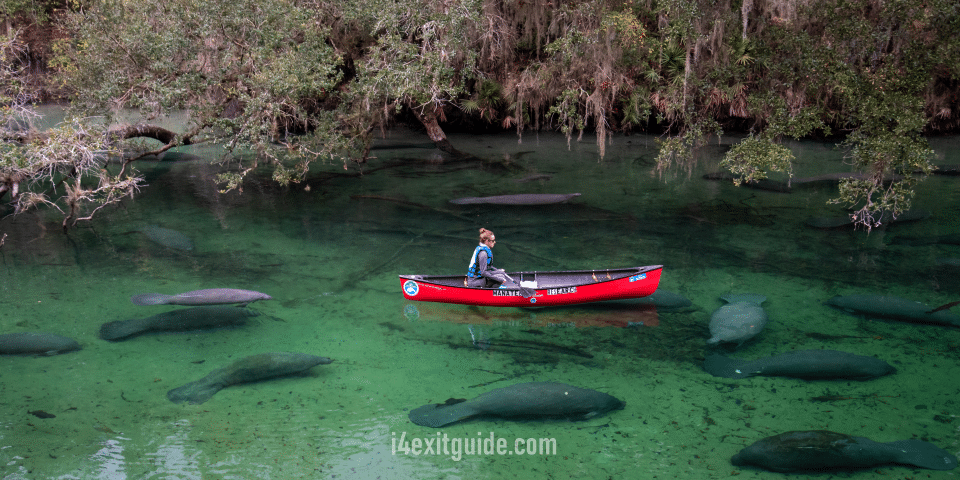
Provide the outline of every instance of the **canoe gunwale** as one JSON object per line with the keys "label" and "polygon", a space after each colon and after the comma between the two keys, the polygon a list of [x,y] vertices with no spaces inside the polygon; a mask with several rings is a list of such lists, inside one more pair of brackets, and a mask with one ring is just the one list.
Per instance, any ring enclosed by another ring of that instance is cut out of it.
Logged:
{"label": "canoe gunwale", "polygon": [[[544,290],[548,288],[563,288],[593,284],[600,284],[619,280],[634,275],[648,272],[663,268],[662,264],[649,266],[601,269],[589,270],[545,271],[506,272],[507,274],[519,282],[530,276],[542,275],[551,276],[586,274],[590,274],[594,281],[551,285],[547,287],[536,286],[534,290]],[[469,287],[462,285],[466,275],[399,275],[400,278],[447,287],[465,288],[471,290],[496,290],[500,288],[486,287]],[[612,276],[615,272],[617,276]]]}
{"label": "canoe gunwale", "polygon": [[407,300],[487,306],[512,307],[569,305],[619,299],[638,298],[651,295],[658,287],[663,265],[587,270],[508,272],[511,277],[519,282],[535,280],[537,286],[523,285],[530,290],[534,290],[536,295],[523,297],[518,288],[507,286],[502,288],[470,287],[465,286],[466,275],[399,275],[404,296]]}

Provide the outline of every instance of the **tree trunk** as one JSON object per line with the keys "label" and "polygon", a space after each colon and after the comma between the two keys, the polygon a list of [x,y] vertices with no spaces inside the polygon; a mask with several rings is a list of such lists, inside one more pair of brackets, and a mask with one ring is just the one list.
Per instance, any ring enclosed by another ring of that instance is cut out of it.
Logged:
{"label": "tree trunk", "polygon": [[426,129],[429,137],[441,151],[457,156],[466,156],[468,155],[454,148],[447,138],[444,132],[439,125],[436,117],[435,110],[431,108],[426,108],[421,111],[414,108],[418,118],[422,122]]}
{"label": "tree trunk", "polygon": [[[139,137],[153,138],[166,144],[170,144],[175,141],[177,137],[177,133],[156,125],[140,124],[116,127],[111,129],[109,135],[114,139],[127,139]],[[190,145],[190,136],[187,135],[182,140],[182,145]]]}

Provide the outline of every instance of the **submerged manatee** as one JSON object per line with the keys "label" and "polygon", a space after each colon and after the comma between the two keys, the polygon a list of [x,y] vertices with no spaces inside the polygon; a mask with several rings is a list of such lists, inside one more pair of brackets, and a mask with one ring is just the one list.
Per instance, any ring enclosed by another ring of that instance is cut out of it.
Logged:
{"label": "submerged manatee", "polygon": [[892,296],[870,295],[849,295],[847,296],[836,296],[826,301],[827,305],[852,313],[910,322],[953,326],[960,327],[960,317],[947,310],[934,311],[935,308],[919,302]]}
{"label": "submerged manatee", "polygon": [[155,293],[140,294],[131,297],[131,302],[137,305],[183,305],[192,306],[226,304],[248,304],[260,300],[269,300],[273,298],[265,293],[247,290],[222,288],[191,291],[174,295]]}
{"label": "submerged manatee", "polygon": [[149,240],[166,247],[186,251],[194,250],[194,245],[190,238],[182,233],[175,230],[164,228],[154,225],[149,225],[140,230]]}
{"label": "submerged manatee", "polygon": [[[821,229],[850,228],[854,228],[857,226],[848,215],[841,217],[815,217],[807,219],[805,223],[811,227]],[[930,213],[926,211],[914,210],[909,210],[902,213],[895,218],[891,215],[886,213],[881,217],[880,222],[884,224],[908,222],[922,220],[929,217]]]}
{"label": "submerged manatee", "polygon": [[467,197],[450,200],[450,203],[459,204],[488,204],[511,205],[543,205],[561,203],[573,198],[582,195],[579,193],[573,193],[571,194],[525,194],[507,195],[483,197]]}
{"label": "submerged manatee", "polygon": [[652,305],[663,311],[676,311],[695,308],[690,300],[679,294],[658,288],[654,293],[648,296],[639,298],[639,303],[646,305]]}
{"label": "submerged manatee", "polygon": [[743,360],[717,355],[709,355],[704,362],[704,370],[714,376],[729,378],[744,378],[757,375],[764,376],[782,376],[806,379],[842,379],[867,380],[896,372],[895,368],[886,362],[876,358],[832,350],[802,350],[789,352],[756,360]]}
{"label": "submerged manatee", "polygon": [[528,183],[534,181],[546,181],[550,180],[553,176],[552,174],[531,174],[519,179],[514,180],[515,183]]}
{"label": "submerged manatee", "polygon": [[227,366],[212,372],[201,379],[171,390],[167,394],[168,399],[175,403],[184,403],[201,404],[208,400],[221,389],[231,385],[252,382],[301,372],[321,364],[329,364],[333,361],[329,358],[300,353],[271,352],[246,357],[236,361]]}
{"label": "submerged manatee", "polygon": [[105,323],[101,326],[100,335],[101,339],[114,341],[126,339],[146,332],[199,330],[242,325],[246,323],[248,317],[260,315],[254,310],[230,306],[206,306],[175,310],[139,319],[124,320]]}
{"label": "submerged manatee", "polygon": [[435,428],[476,416],[509,417],[524,417],[586,419],[611,411],[624,408],[625,402],[605,393],[554,382],[532,382],[518,384],[486,392],[471,400],[451,399],[443,404],[428,404],[413,410],[409,414],[410,419],[414,424]]}
{"label": "submerged manatee", "polygon": [[779,472],[810,471],[833,469],[865,468],[887,464],[905,464],[933,470],[951,470],[957,466],[957,458],[952,454],[928,442],[917,440],[903,440],[884,443],[879,443],[866,438],[827,431],[792,431],[762,439],[743,449],[731,458],[731,463],[736,466],[753,465]]}
{"label": "submerged manatee", "polygon": [[715,344],[723,342],[742,344],[762,331],[768,320],[766,312],[760,305],[766,300],[766,296],[755,294],[730,294],[719,297],[728,303],[712,313],[709,327],[712,336],[706,343]]}
{"label": "submerged manatee", "polygon": [[81,349],[81,347],[77,341],[71,338],[50,333],[34,332],[0,334],[0,354],[20,355],[29,354],[51,355],[64,353]]}

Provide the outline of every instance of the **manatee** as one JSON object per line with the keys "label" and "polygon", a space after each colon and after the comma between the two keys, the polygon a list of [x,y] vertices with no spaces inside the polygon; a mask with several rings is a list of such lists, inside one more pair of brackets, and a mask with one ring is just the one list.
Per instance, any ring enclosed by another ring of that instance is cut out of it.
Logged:
{"label": "manatee", "polygon": [[952,257],[938,257],[934,260],[936,265],[942,267],[960,267],[960,258]]}
{"label": "manatee", "polygon": [[[743,181],[740,186],[762,190],[784,193],[790,193],[791,189],[790,185],[786,183],[767,179],[762,179],[749,182]],[[727,172],[714,172],[714,173],[703,174],[703,178],[709,180],[729,180],[733,181],[742,180],[743,176],[734,174]]]}
{"label": "manatee", "polygon": [[[808,218],[805,222],[806,225],[814,228],[823,229],[848,228],[856,228],[856,225],[850,216],[842,216],[840,217],[814,217]],[[881,224],[899,223],[923,220],[930,216],[929,211],[915,210],[908,210],[895,217],[885,211],[880,220]]]}
{"label": "manatee", "polygon": [[71,338],[50,333],[34,332],[0,334],[0,354],[8,355],[29,354],[54,355],[82,349],[77,341]]}
{"label": "manatee", "polygon": [[934,311],[935,308],[922,303],[893,296],[867,295],[849,295],[847,296],[836,296],[827,300],[826,304],[851,313],[917,323],[932,324],[960,327],[960,317],[947,310]]}
{"label": "manatee", "polygon": [[897,245],[920,246],[940,244],[953,245],[960,245],[960,234],[945,234],[943,235],[906,236],[896,236],[891,242],[892,245]]}
{"label": "manatee", "polygon": [[518,179],[513,180],[516,183],[527,183],[535,181],[548,181],[554,176],[550,174],[532,174],[525,177]]}
{"label": "manatee", "polygon": [[248,317],[260,315],[255,311],[231,306],[205,306],[174,310],[144,318],[109,322],[102,325],[100,331],[100,338],[113,341],[126,339],[146,332],[199,330],[244,325]]}
{"label": "manatee", "polygon": [[194,244],[187,236],[178,231],[160,227],[155,225],[149,225],[140,230],[149,240],[166,247],[178,250],[189,251],[194,249]]}
{"label": "manatee", "polygon": [[742,344],[759,333],[767,323],[767,315],[760,304],[766,300],[766,296],[755,294],[729,294],[719,298],[729,303],[712,312],[709,328],[712,336],[706,343],[715,344],[723,342]]}
{"label": "manatee", "polygon": [[488,204],[511,205],[541,205],[561,203],[573,198],[582,195],[579,193],[573,193],[571,194],[525,194],[507,195],[483,197],[467,197],[450,200],[450,203],[459,204]]}
{"label": "manatee", "polygon": [[957,466],[957,458],[952,454],[928,442],[917,440],[904,440],[881,443],[862,437],[857,437],[829,431],[792,431],[762,439],[743,449],[731,458],[731,463],[737,466],[752,465],[779,472],[816,471],[827,469],[842,469],[865,468],[888,464],[904,464],[934,470],[951,470]]}
{"label": "manatee", "polygon": [[131,297],[131,302],[137,305],[184,305],[191,306],[225,304],[241,304],[245,305],[260,300],[269,300],[273,298],[269,295],[255,291],[224,288],[217,288],[192,291],[173,295],[154,293],[139,294]]}
{"label": "manatee", "polygon": [[951,164],[947,165],[936,165],[932,173],[939,175],[944,175],[955,176],[960,175],[960,164]]}
{"label": "manatee", "polygon": [[418,425],[436,428],[470,418],[484,416],[514,418],[567,418],[577,420],[588,419],[610,411],[624,408],[625,402],[605,393],[554,382],[532,382],[518,384],[486,392],[471,400],[450,399],[444,404],[428,404],[413,410],[409,414],[410,421]]}
{"label": "manatee", "polygon": [[670,311],[683,310],[692,307],[692,302],[688,299],[679,294],[658,288],[654,293],[648,296],[639,298],[639,303],[646,305],[653,305],[659,310]]}
{"label": "manatee", "polygon": [[[872,180],[873,174],[862,173],[858,172],[841,172],[837,173],[830,173],[807,177],[796,177],[791,179],[791,183],[796,183],[801,184],[821,182],[839,182],[846,179],[857,180]],[[884,177],[884,182],[897,181],[902,180],[904,177],[897,175],[888,175]]]}
{"label": "manatee", "polygon": [[167,396],[169,400],[175,403],[183,403],[202,404],[208,400],[221,389],[231,385],[252,382],[301,372],[321,364],[329,364],[333,361],[329,358],[300,353],[271,352],[245,357],[236,361],[225,367],[215,370],[203,378],[168,391]]}
{"label": "manatee", "polygon": [[704,363],[704,370],[714,376],[729,378],[744,378],[757,375],[764,376],[785,376],[811,380],[816,379],[840,379],[867,380],[896,372],[895,368],[886,362],[873,357],[832,350],[803,350],[789,352],[756,360],[742,360],[714,354],[707,357]]}

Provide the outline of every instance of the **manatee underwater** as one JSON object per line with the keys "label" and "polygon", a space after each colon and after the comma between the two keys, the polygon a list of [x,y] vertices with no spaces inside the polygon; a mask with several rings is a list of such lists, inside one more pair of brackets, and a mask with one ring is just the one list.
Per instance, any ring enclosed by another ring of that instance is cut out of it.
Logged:
{"label": "manatee underwater", "polygon": [[768,319],[767,315],[761,305],[766,299],[764,295],[754,294],[730,294],[719,297],[728,303],[712,313],[709,326],[712,337],[707,340],[707,344],[717,344],[722,342],[735,343],[739,346],[762,331],[766,324]]}
{"label": "manatee underwater", "polygon": [[75,339],[55,334],[39,332],[20,332],[14,333],[0,334],[0,354],[7,355],[26,355],[30,354],[47,355],[60,354],[82,349],[80,345]]}
{"label": "manatee underwater", "polygon": [[779,472],[820,471],[827,469],[857,469],[889,464],[904,464],[932,470],[951,470],[957,467],[957,458],[952,454],[928,442],[917,440],[904,440],[882,443],[865,438],[827,431],[792,431],[762,439],[746,447],[731,458],[731,463],[737,466],[752,465]]}
{"label": "manatee underwater", "polygon": [[518,384],[489,391],[470,400],[458,399],[449,399],[446,403],[424,405],[409,412],[409,418],[414,424],[435,428],[474,417],[535,418],[566,418],[576,420],[593,418],[609,411],[623,409],[626,403],[605,393],[554,382],[531,382]]}
{"label": "manatee underwater", "polygon": [[273,298],[265,293],[247,290],[224,288],[214,288],[187,292],[174,295],[155,293],[140,294],[131,297],[131,302],[137,305],[177,305],[192,306],[226,304],[240,304],[245,305],[260,300],[269,300]]}
{"label": "manatee underwater", "polygon": [[222,389],[228,386],[242,383],[246,383],[294,374],[307,370],[317,365],[333,363],[330,358],[301,353],[271,352],[245,357],[236,361],[225,367],[215,370],[201,379],[168,391],[167,396],[169,400],[175,403],[184,403],[201,404],[205,402]]}
{"label": "manatee underwater", "polygon": [[658,288],[654,293],[648,296],[639,298],[638,303],[645,305],[652,305],[661,311],[678,311],[690,309],[691,310],[696,309],[690,300],[676,293]]}
{"label": "manatee underwater", "polygon": [[177,250],[190,251],[194,249],[194,245],[190,238],[178,231],[161,227],[154,225],[148,225],[140,230],[148,239],[160,245]]}
{"label": "manatee underwater", "polygon": [[571,194],[524,194],[506,195],[483,197],[467,197],[450,200],[450,203],[459,204],[486,204],[509,205],[545,205],[565,202],[570,199],[582,195],[579,193],[573,193]]}
{"label": "manatee underwater", "polygon": [[846,296],[835,296],[826,301],[825,304],[842,310],[851,313],[917,323],[942,325],[960,327],[960,317],[946,309],[937,311],[937,309],[922,303],[894,296],[870,295],[850,295]]}
{"label": "manatee underwater", "polygon": [[105,340],[116,341],[125,339],[148,332],[173,331],[183,331],[209,329],[245,325],[247,318],[259,315],[256,311],[239,307],[227,306],[202,306],[170,311],[144,318],[109,322],[102,325],[100,331],[100,338]]}
{"label": "manatee underwater", "polygon": [[838,379],[867,380],[893,373],[897,370],[885,361],[872,357],[831,350],[799,350],[754,360],[745,360],[716,355],[709,355],[704,362],[704,370],[714,376],[728,378],[744,378],[754,376],[784,376],[811,380],[820,379]]}

